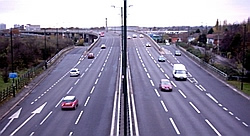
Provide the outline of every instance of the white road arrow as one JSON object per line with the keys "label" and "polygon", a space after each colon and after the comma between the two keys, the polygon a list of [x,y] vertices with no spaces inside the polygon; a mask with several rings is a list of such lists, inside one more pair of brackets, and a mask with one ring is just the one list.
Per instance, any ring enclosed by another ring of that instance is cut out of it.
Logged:
{"label": "white road arrow", "polygon": [[13,114],[13,115],[8,118],[9,119],[11,119],[9,121],[1,131],[0,134],[1,135],[11,123],[14,119],[19,118],[19,116],[21,112],[22,108],[20,108],[20,109]]}
{"label": "white road arrow", "polygon": [[24,121],[17,129],[14,130],[16,131],[14,131],[9,135],[12,136],[18,131],[32,118],[38,113],[40,113],[47,103],[46,101],[45,103],[32,112],[31,111],[32,114],[29,118]]}

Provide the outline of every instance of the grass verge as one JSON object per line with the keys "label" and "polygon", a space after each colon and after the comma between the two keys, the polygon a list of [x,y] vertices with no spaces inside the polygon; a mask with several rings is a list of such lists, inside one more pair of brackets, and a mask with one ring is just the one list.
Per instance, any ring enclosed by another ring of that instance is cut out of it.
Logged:
{"label": "grass verge", "polygon": [[[244,82],[243,85],[243,90],[241,90],[243,92],[249,96],[250,96],[250,83],[248,83]],[[241,82],[239,81],[227,81],[227,82],[235,87],[240,90],[241,89]]]}

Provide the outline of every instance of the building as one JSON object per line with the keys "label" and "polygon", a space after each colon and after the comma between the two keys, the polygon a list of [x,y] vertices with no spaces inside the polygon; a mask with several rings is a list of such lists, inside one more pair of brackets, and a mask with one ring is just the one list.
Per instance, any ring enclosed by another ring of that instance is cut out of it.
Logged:
{"label": "building", "polygon": [[0,26],[0,30],[5,30],[6,28],[6,24],[1,23]]}
{"label": "building", "polygon": [[40,25],[35,25],[27,24],[26,27],[26,31],[35,31],[40,30]]}

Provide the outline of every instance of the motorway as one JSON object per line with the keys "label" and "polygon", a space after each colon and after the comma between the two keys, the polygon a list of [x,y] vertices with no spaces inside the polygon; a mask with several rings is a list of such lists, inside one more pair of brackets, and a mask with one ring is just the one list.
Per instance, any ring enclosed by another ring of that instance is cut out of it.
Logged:
{"label": "motorway", "polygon": [[[222,82],[208,73],[183,54],[182,56],[174,56],[173,53],[176,49],[175,45],[168,46],[164,46],[164,55],[168,60],[165,62],[158,62],[157,59],[160,54],[154,46],[150,47],[144,47],[147,42],[154,44],[148,37],[138,38],[127,39],[129,83],[129,125],[129,135],[154,136],[172,136],[177,135],[190,136],[203,135],[208,136],[219,135],[233,136],[237,135],[245,136],[250,134],[250,104],[249,100],[235,92],[230,86]],[[88,59],[84,54],[88,47],[75,47],[59,62],[55,68],[34,90],[0,121],[0,135],[6,136],[10,135],[25,136],[80,136],[96,136],[121,135],[122,124],[121,113],[119,113],[122,96],[119,92],[118,78],[121,79],[120,70],[120,55],[121,57],[120,37],[116,34],[110,33],[106,33],[92,50],[95,55],[95,59]],[[176,63],[183,63],[186,67],[189,74],[187,81],[177,81],[172,78],[172,66]],[[75,110],[61,110],[60,105],[62,98],[67,95],[75,95],[79,101],[79,107]],[[159,90],[159,83],[162,78],[168,78],[174,87],[172,92],[163,92]],[[76,67],[81,71],[81,75],[77,77],[69,77],[69,69]],[[100,45],[104,43],[108,47],[105,49],[100,49]],[[128,35],[134,34],[129,31]]]}

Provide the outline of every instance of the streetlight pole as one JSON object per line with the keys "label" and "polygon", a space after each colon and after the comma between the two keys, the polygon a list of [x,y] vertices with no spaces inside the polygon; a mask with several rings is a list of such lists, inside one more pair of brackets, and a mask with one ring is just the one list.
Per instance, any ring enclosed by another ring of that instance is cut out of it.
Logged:
{"label": "streetlight pole", "polygon": [[124,136],[127,136],[127,98],[128,100],[127,91],[127,0],[124,0],[124,36],[123,34],[124,38],[123,55],[122,61],[123,63],[122,62],[123,66],[122,69],[123,81],[123,85],[124,101]]}
{"label": "streetlight pole", "polygon": [[47,55],[46,42],[46,28],[44,28],[44,38],[45,36],[44,41],[45,39],[44,44],[45,44],[44,55],[45,64],[43,65],[45,65],[45,69],[47,69]]}

